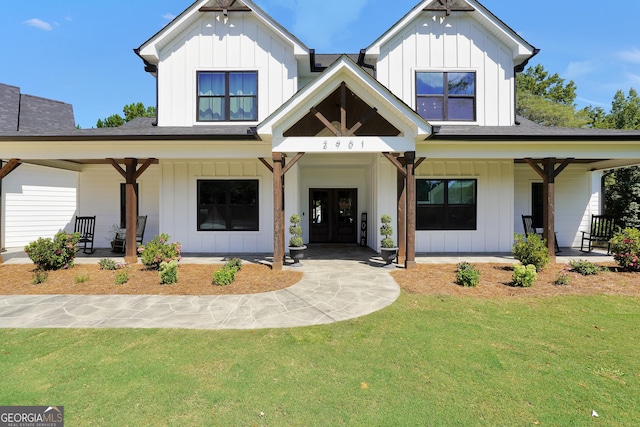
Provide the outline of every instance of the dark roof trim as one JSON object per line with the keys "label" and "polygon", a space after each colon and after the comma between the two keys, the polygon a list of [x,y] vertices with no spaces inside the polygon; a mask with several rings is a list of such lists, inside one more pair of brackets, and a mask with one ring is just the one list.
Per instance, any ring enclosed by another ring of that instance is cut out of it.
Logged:
{"label": "dark roof trim", "polygon": [[0,136],[0,141],[50,141],[54,142],[63,141],[193,141],[197,140],[212,141],[260,141],[261,139],[256,134],[238,135],[221,135],[199,134],[173,135],[162,134],[154,135],[150,134],[146,135],[106,135],[102,134],[98,135],[85,134],[73,135],[56,135],[26,134],[25,133],[9,135],[5,134]]}
{"label": "dark roof trim", "polygon": [[498,142],[536,142],[554,142],[558,141],[579,142],[588,142],[621,141],[636,142],[640,141],[640,131],[636,134],[594,134],[590,135],[586,134],[555,134],[551,133],[547,135],[508,134],[492,135],[471,134],[459,133],[461,134],[448,133],[450,134],[434,133],[427,141],[476,141],[489,142],[493,141]]}
{"label": "dark roof trim", "polygon": [[313,72],[323,72],[327,67],[317,65],[315,55],[315,49],[309,49],[310,67],[310,71]]}
{"label": "dark roof trim", "polygon": [[135,48],[134,50],[133,48],[134,53],[138,56],[143,60],[145,66],[144,71],[150,73],[157,73],[158,70],[157,65],[152,64],[145,60],[140,54],[140,50],[139,48]]}

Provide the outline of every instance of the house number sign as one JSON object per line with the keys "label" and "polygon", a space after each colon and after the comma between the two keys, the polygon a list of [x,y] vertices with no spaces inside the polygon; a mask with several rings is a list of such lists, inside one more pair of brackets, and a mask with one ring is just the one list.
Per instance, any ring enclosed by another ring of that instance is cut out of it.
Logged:
{"label": "house number sign", "polygon": [[365,150],[365,140],[357,141],[359,140],[339,140],[324,140],[322,143],[322,150],[327,151],[346,151]]}

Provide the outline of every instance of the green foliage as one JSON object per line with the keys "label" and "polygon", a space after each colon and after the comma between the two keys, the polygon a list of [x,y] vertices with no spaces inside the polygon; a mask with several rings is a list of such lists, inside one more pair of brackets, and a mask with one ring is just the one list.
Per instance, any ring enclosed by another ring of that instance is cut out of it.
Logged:
{"label": "green foliage", "polygon": [[605,213],[618,219],[623,226],[627,227],[640,227],[640,167],[635,166],[613,170],[605,173]]}
{"label": "green foliage", "polygon": [[549,262],[549,258],[548,249],[546,245],[546,240],[535,234],[531,234],[528,236],[521,234],[516,234],[513,249],[514,257],[524,265],[533,264],[537,271],[541,271]]}
{"label": "green foliage", "polygon": [[159,270],[161,262],[169,262],[173,260],[180,261],[181,257],[181,244],[177,242],[169,243],[170,236],[162,232],[161,234],[145,245],[140,245],[137,250],[141,258],[141,261],[148,269]]}
{"label": "green foliage", "polygon": [[98,263],[101,270],[116,270],[116,264],[115,260],[106,258],[102,259],[100,259]]}
{"label": "green foliage", "polygon": [[145,107],[143,103],[139,102],[126,105],[123,108],[124,118],[118,114],[111,115],[103,120],[99,119],[96,125],[97,128],[118,127],[138,117],[156,117],[156,107]]}
{"label": "green foliage", "polygon": [[162,262],[160,265],[159,274],[160,280],[160,284],[174,284],[178,282],[178,260],[173,260],[169,262]]}
{"label": "green foliage", "polygon": [[609,121],[614,129],[627,129],[631,130],[636,129],[640,129],[640,97],[634,88],[630,88],[628,96],[625,97],[623,90],[618,90],[614,96],[611,109]]}
{"label": "green foliage", "polygon": [[302,237],[302,229],[300,226],[301,219],[299,215],[293,214],[290,218],[291,225],[289,228],[289,233],[293,236],[290,238],[289,245],[291,247],[301,247],[304,243]]}
{"label": "green foliage", "polygon": [[473,266],[467,262],[462,262],[457,265],[456,276],[456,284],[466,287],[474,287],[478,285],[480,278],[480,272]]}
{"label": "green foliage", "polygon": [[68,233],[60,230],[53,238],[41,238],[25,246],[24,251],[40,270],[52,270],[65,269],[73,266],[75,257],[77,250],[76,246],[80,238],[80,233]]}
{"label": "green foliage", "polygon": [[570,276],[565,272],[561,271],[557,273],[556,278],[554,281],[554,284],[560,286],[570,285],[571,280]]}
{"label": "green foliage", "polygon": [[559,104],[570,106],[574,104],[576,97],[576,84],[572,81],[565,84],[565,80],[559,77],[557,73],[551,75],[546,71],[542,65],[539,64],[534,67],[530,67],[517,76],[516,87],[518,92],[527,93],[546,99]]}
{"label": "green foliage", "polygon": [[239,258],[234,258],[226,263],[220,268],[214,272],[213,277],[213,284],[219,286],[226,286],[232,283],[235,279],[236,273],[240,270],[242,262]]}
{"label": "green foliage", "polygon": [[87,274],[80,274],[75,277],[75,282],[78,284],[80,284],[88,282],[90,280],[90,276]]}
{"label": "green foliage", "polygon": [[115,278],[115,284],[117,285],[121,285],[127,283],[129,280],[129,273],[128,269],[122,269],[117,272]]}
{"label": "green foliage", "polygon": [[382,225],[380,228],[380,234],[384,237],[381,241],[381,248],[392,248],[396,246],[392,238],[390,237],[393,233],[393,228],[390,224],[392,220],[390,215],[384,213],[381,217],[381,221]]}
{"label": "green foliage", "polygon": [[569,263],[571,270],[578,273],[582,275],[594,275],[600,273],[603,269],[603,268],[593,263],[586,260],[580,260],[576,261],[572,259]]}
{"label": "green foliage", "polygon": [[512,286],[517,287],[531,287],[535,281],[537,277],[537,272],[535,266],[531,264],[525,266],[523,265],[515,265],[512,276]]}
{"label": "green foliage", "polygon": [[640,271],[640,230],[628,227],[615,233],[611,241],[611,251],[613,254],[614,260],[623,268],[632,271]]}
{"label": "green foliage", "polygon": [[48,278],[48,272],[41,270],[36,270],[33,276],[32,281],[33,284],[40,284],[46,282]]}

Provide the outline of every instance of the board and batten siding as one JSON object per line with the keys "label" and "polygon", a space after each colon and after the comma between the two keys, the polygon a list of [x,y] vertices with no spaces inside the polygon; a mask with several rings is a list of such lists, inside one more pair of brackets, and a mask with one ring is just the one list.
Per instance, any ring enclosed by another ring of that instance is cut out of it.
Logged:
{"label": "board and batten siding", "polygon": [[[160,229],[171,236],[171,240],[181,242],[183,252],[208,253],[267,253],[273,251],[273,177],[271,172],[257,160],[245,159],[235,160],[187,161],[164,160],[160,162],[161,176],[160,193]],[[259,231],[197,231],[197,181],[201,179],[257,179],[259,187]]]}
{"label": "board and batten siding", "polygon": [[415,75],[416,71],[467,71],[476,73],[476,112],[478,125],[491,126],[509,126],[513,124],[514,116],[513,88],[514,68],[511,50],[481,27],[477,22],[463,14],[453,14],[447,17],[435,17],[427,13],[422,13],[406,27],[404,32],[390,40],[382,47],[377,63],[377,79],[412,108],[416,108],[416,90]]}
{"label": "board and batten siding", "polygon": [[197,84],[196,71],[258,71],[258,122],[263,120],[278,108],[297,91],[298,70],[293,47],[277,34],[269,29],[250,13],[235,13],[225,18],[215,14],[204,14],[191,27],[175,38],[173,42],[161,50],[158,72],[158,114],[159,126],[192,126],[198,124],[196,120],[197,113],[196,98]]}
{"label": "board and batten siding", "polygon": [[2,203],[4,207],[3,226],[5,237],[4,246],[8,248],[15,247],[22,247],[41,237],[53,237],[58,231],[69,228],[73,229],[76,212],[78,173],[64,170],[25,164],[23,164],[2,180]]}
{"label": "board and batten siding", "polygon": [[[555,181],[555,221],[554,225],[558,241],[559,247],[580,247],[581,231],[586,231],[590,228],[591,215],[600,213],[601,192],[600,183],[602,172],[591,172],[586,165],[575,164],[570,165],[559,174]],[[542,183],[542,178],[527,164],[516,164],[515,169],[515,176],[514,225],[516,233],[523,233],[522,215],[530,215],[532,211],[532,183]]]}
{"label": "board and batten siding", "polygon": [[477,179],[477,230],[416,231],[416,253],[455,253],[478,252],[510,252],[513,240],[513,211],[514,189],[513,182],[514,168],[513,161],[504,160],[468,161],[444,160],[440,161],[425,161],[416,170],[416,179]]}
{"label": "board and batten siding", "polygon": [[[120,185],[126,181],[111,165],[86,165],[80,175],[78,191],[79,195],[78,210],[80,216],[96,216],[96,226],[94,242],[94,246],[98,248],[109,248],[111,240],[109,233],[111,228],[120,224]],[[154,236],[159,235],[159,165],[152,165],[138,178],[138,197],[139,215],[147,215],[147,220],[144,237],[144,241],[152,240]]]}

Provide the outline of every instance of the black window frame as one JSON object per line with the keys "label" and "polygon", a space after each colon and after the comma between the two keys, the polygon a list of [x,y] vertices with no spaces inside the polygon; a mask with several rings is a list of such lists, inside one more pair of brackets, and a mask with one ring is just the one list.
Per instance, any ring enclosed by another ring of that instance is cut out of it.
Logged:
{"label": "black window frame", "polygon": [[[416,230],[425,231],[477,231],[478,205],[478,180],[474,178],[422,178],[416,180]],[[453,203],[449,203],[449,183],[453,181],[474,181],[474,193],[473,197],[474,203],[469,204]],[[445,190],[447,191],[443,191],[443,203],[425,203],[419,199],[419,181],[441,181]],[[464,226],[455,223],[456,219],[453,209],[465,209],[469,212],[473,211],[473,215],[468,219],[468,225]],[[436,222],[430,221],[434,216],[440,216],[440,221]],[[440,215],[437,210],[441,211]]]}
{"label": "black window frame", "polygon": [[[239,122],[254,122],[258,121],[258,71],[239,70],[235,71],[227,70],[201,70],[196,72],[196,121],[204,123]],[[256,86],[255,87],[255,94],[251,95],[245,95],[237,96],[230,93],[230,76],[233,74],[250,74],[255,75]],[[225,79],[225,95],[200,95],[200,76],[203,74],[223,74]],[[202,119],[200,115],[200,103],[201,99],[212,99],[214,98],[224,98],[224,117],[218,120],[214,119]],[[231,119],[231,100],[234,98],[252,98],[255,106],[255,117],[248,119]]]}
{"label": "black window frame", "polygon": [[[196,225],[197,223],[197,231],[210,232],[248,232],[259,231],[260,227],[260,181],[257,179],[198,179],[196,185],[197,211]],[[248,204],[233,203],[231,192],[232,186],[237,183],[250,183],[255,184],[254,203]],[[222,184],[225,188],[225,203],[215,202],[206,203],[202,199],[201,186],[208,183]],[[254,215],[253,219],[254,225],[250,227],[239,228],[235,228],[236,224],[233,220],[238,220],[240,212],[246,213],[251,211],[253,207]],[[216,209],[224,209],[225,228],[215,228],[215,222],[209,213]],[[203,227],[203,224],[208,223],[207,219],[212,219],[211,223],[213,227]]]}
{"label": "black window frame", "polygon": [[[459,70],[453,71],[431,70],[421,70],[415,72],[415,92],[416,112],[426,120],[433,121],[438,121],[473,122],[477,121],[477,73],[474,71]],[[472,74],[474,82],[474,89],[472,95],[466,94],[449,94],[449,74],[461,74],[459,73]],[[443,94],[420,94],[418,91],[418,80],[419,74],[443,74]],[[449,99],[472,99],[472,119],[449,118]],[[443,118],[429,118],[422,115],[418,107],[421,99],[427,99],[434,98],[442,99],[442,106]]]}

